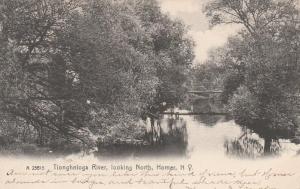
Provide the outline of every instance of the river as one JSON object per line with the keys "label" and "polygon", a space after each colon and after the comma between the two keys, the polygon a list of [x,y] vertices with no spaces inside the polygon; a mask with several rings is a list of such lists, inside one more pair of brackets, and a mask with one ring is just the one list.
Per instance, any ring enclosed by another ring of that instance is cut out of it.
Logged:
{"label": "river", "polygon": [[[179,117],[179,119],[184,120],[186,124],[187,132],[187,144],[186,155],[190,157],[193,156],[199,157],[204,156],[217,156],[221,157],[228,156],[232,155],[233,156],[237,154],[230,154],[226,153],[225,142],[236,141],[244,134],[244,130],[232,120],[226,120],[225,116],[188,116],[184,115]],[[298,154],[300,149],[300,145],[296,145],[287,140],[280,140],[279,142],[280,148],[277,155],[280,156],[292,156]],[[263,140],[256,133],[247,134],[246,140],[242,141],[246,143],[249,139],[251,144],[246,144],[248,146],[255,144],[263,148]],[[167,120],[170,119],[169,116],[164,116],[162,123],[162,128],[166,130]],[[257,157],[263,154],[258,154],[258,152],[249,152],[242,157],[247,157],[247,155],[252,154],[250,158]],[[174,111],[179,112],[185,113],[190,111],[187,110],[180,110],[178,109]],[[249,150],[255,151],[257,149],[251,148]],[[237,149],[231,149],[234,151]]]}
{"label": "river", "polygon": [[[203,156],[210,157],[227,157],[255,159],[263,157],[263,150],[264,140],[254,133],[238,125],[232,120],[226,116],[220,115],[176,115],[162,115],[159,120],[155,120],[153,125],[151,126],[150,118],[145,122],[140,123],[146,125],[147,131],[143,140],[139,140],[144,143],[131,144],[133,142],[112,144],[99,151],[99,156],[108,155],[112,155],[121,157],[126,156],[143,157],[156,156],[165,157],[175,156],[194,157],[199,157]],[[222,112],[222,108],[214,103],[209,102],[209,100],[199,100],[192,103],[192,107],[187,106],[166,111],[168,112],[172,111],[180,113],[187,113],[192,111],[197,112]],[[278,142],[274,142],[271,148],[274,156],[292,156],[300,153],[300,145],[296,145],[287,140],[279,140]]]}

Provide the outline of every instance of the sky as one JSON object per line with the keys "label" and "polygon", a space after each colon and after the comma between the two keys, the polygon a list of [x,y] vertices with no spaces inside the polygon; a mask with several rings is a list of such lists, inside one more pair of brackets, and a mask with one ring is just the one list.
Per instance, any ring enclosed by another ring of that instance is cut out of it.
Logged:
{"label": "sky", "polygon": [[210,0],[157,0],[160,2],[162,10],[167,13],[173,18],[179,19],[183,21],[190,29],[188,34],[192,37],[196,44],[195,51],[195,64],[199,64],[204,62],[208,57],[208,53],[210,49],[216,48],[224,45],[227,41],[228,37],[234,34],[238,31],[239,26],[227,25],[222,25],[216,26],[212,28],[209,28],[209,24],[208,19],[203,12],[203,6]]}

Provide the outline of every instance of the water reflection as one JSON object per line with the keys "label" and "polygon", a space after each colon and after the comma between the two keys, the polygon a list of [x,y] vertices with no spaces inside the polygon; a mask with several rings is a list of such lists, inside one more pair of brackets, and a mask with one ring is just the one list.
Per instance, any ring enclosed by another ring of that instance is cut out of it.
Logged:
{"label": "water reflection", "polygon": [[[198,112],[222,112],[222,107],[218,103],[214,103],[210,101],[212,100],[202,99],[195,99],[197,100],[193,101],[191,108],[191,111]],[[217,124],[218,122],[223,121],[229,121],[226,116],[218,115],[198,115],[193,118],[200,122],[205,124],[207,126],[213,126]]]}
{"label": "water reflection", "polygon": [[209,126],[197,120],[192,117],[186,117],[188,130],[188,152],[189,156],[199,156],[197,155],[204,156],[202,155],[208,156],[215,155],[221,157],[225,155],[224,150],[224,141],[232,139],[237,138],[242,134],[241,128],[232,121],[218,122],[214,126]]}
{"label": "water reflection", "polygon": [[245,137],[241,139],[227,140],[224,142],[224,146],[226,154],[232,156],[244,158],[255,158],[260,157],[263,153],[263,147],[259,142],[258,140],[246,137]]}
{"label": "water reflection", "polygon": [[98,151],[99,155],[104,156],[117,156],[115,157],[132,156],[140,157],[143,156],[167,156],[172,155],[181,156],[185,156],[187,148],[188,143],[187,124],[186,120],[182,118],[170,116],[162,116],[161,118],[156,120],[148,118],[146,122],[145,121],[146,131],[142,140],[127,140],[113,139],[106,142],[101,140],[98,145]]}
{"label": "water reflection", "polygon": [[[165,115],[157,119],[151,121],[149,118],[145,123],[147,130],[143,139],[143,140],[135,142],[117,141],[111,142],[110,145],[99,146],[101,154],[116,155],[127,155],[139,157],[142,156],[164,156],[162,157],[175,155],[199,157],[204,156],[215,156],[220,157],[231,156],[243,158],[257,158],[263,156],[263,139],[259,138],[256,134],[247,132],[247,130],[243,129],[233,121],[223,116],[200,115],[194,116],[189,115],[175,116]],[[193,107],[189,110],[185,110],[175,109],[174,112],[186,113],[192,110],[196,112],[220,112],[220,108],[208,102],[199,100],[193,104]],[[272,150],[273,154],[281,154],[289,152],[293,153],[295,155],[300,146],[293,145],[288,141],[274,141],[272,145]]]}
{"label": "water reflection", "polygon": [[[264,156],[264,140],[254,133],[251,133],[248,129],[243,129],[232,121],[230,121],[230,117],[223,116],[197,115],[199,116],[188,117],[186,118],[189,132],[189,138],[190,152],[193,156],[194,153],[205,154],[212,154],[220,156],[227,156],[243,158],[256,158]],[[299,145],[292,144],[289,140],[273,140],[271,147],[271,155],[296,154],[300,147]],[[199,99],[194,101],[191,110],[198,112],[222,112],[222,106],[217,103],[213,103],[208,99]]]}
{"label": "water reflection", "polygon": [[[211,154],[221,156],[227,156],[243,158],[256,158],[264,156],[264,140],[254,133],[251,133],[248,129],[243,129],[232,121],[230,121],[230,117],[223,116],[201,115],[196,115],[198,116],[184,117],[187,121],[189,137],[189,153],[192,155],[197,154]],[[199,112],[222,112],[222,105],[210,99],[196,99],[191,103],[192,105],[190,111]],[[271,147],[271,155],[279,155],[286,154],[289,152],[296,153],[299,147],[287,141],[273,140]]]}
{"label": "water reflection", "polygon": [[[245,136],[247,137],[242,137],[238,139],[230,140],[226,140],[224,143],[224,147],[227,155],[242,158],[250,158],[254,159],[259,157],[263,157],[264,153],[264,147],[262,144],[262,139],[257,139],[249,137]],[[273,141],[271,147],[271,152],[270,150],[271,155],[279,155],[281,148],[279,141]]]}

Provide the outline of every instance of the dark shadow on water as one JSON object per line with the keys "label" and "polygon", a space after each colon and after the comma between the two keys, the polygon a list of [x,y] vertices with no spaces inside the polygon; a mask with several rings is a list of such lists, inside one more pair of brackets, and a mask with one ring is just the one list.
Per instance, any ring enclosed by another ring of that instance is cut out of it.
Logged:
{"label": "dark shadow on water", "polygon": [[162,156],[164,157],[169,156],[185,156],[187,148],[188,140],[186,125],[185,121],[181,119],[177,119],[169,118],[167,121],[169,130],[165,133],[159,126],[157,131],[153,132],[148,132],[143,136],[144,140],[114,140],[109,143],[101,142],[101,140],[98,144],[98,150],[95,154],[96,156],[109,157],[122,157],[127,156],[144,157],[148,157],[155,156],[153,157]]}
{"label": "dark shadow on water", "polygon": [[[146,132],[141,139],[111,139],[106,142],[98,141],[97,145],[98,151],[92,153],[99,157],[114,157],[118,158],[135,156],[138,157],[156,157],[160,156],[164,157],[173,156],[185,156],[188,142],[186,123],[183,119],[168,118],[166,119],[168,131],[166,132],[161,129],[159,120],[153,130]],[[26,143],[8,142],[4,144],[0,145],[0,155],[7,157],[19,157],[50,158],[64,157],[73,154],[88,155],[89,151],[83,146],[78,143],[55,141],[47,146],[40,146],[36,144]]]}
{"label": "dark shadow on water", "polygon": [[143,145],[139,146],[128,144],[114,144],[106,147],[102,147],[97,153],[95,153],[96,156],[111,157],[121,157],[132,156],[139,157],[164,156],[162,157],[169,156],[185,156],[186,152],[186,145],[182,144],[172,144],[164,145],[160,144],[154,145]]}
{"label": "dark shadow on water", "polygon": [[216,116],[202,115],[198,115],[193,117],[199,122],[202,123],[206,126],[208,127],[212,127],[216,125],[218,122],[222,121],[226,121],[226,120],[225,116]]}
{"label": "dark shadow on water", "polygon": [[[197,99],[192,102],[193,110],[195,112],[221,112],[223,111],[221,105],[217,103],[212,102],[211,100],[205,99]],[[212,127],[221,121],[226,121],[230,119],[226,116],[220,115],[198,115],[193,117],[200,122],[209,127]]]}

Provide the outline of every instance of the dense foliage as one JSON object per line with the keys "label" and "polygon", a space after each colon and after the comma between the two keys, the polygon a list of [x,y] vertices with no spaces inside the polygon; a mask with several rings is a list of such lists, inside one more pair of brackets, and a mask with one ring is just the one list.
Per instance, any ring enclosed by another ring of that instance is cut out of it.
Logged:
{"label": "dense foliage", "polygon": [[[109,135],[118,137],[133,138],[138,137],[144,132],[144,128],[136,126],[137,121],[148,112],[156,113],[162,107],[161,102],[167,102],[168,107],[179,101],[183,96],[187,70],[193,59],[192,42],[186,35],[186,28],[181,22],[172,20],[166,15],[162,13],[156,1],[152,0],[122,0],[118,1],[100,0],[96,1],[62,0],[5,0],[0,2],[0,97],[1,119],[1,135],[8,135],[2,130],[15,124],[20,126],[18,132],[30,127],[32,137],[37,139],[40,145],[50,144],[60,138],[71,140],[75,139],[92,146],[97,138]],[[9,118],[10,124],[5,123]]]}
{"label": "dense foliage", "polygon": [[219,61],[224,69],[223,97],[223,101],[228,104],[228,108],[237,123],[248,128],[257,133],[266,140],[264,149],[265,153],[269,153],[272,140],[277,140],[280,138],[293,138],[298,127],[296,120],[298,111],[296,105],[299,101],[300,65],[299,60],[300,48],[300,36],[299,13],[296,1],[280,1],[270,0],[266,1],[254,0],[213,0],[206,8],[207,15],[211,18],[212,24],[240,24],[244,26],[237,36],[230,39],[228,43],[223,49]]}

